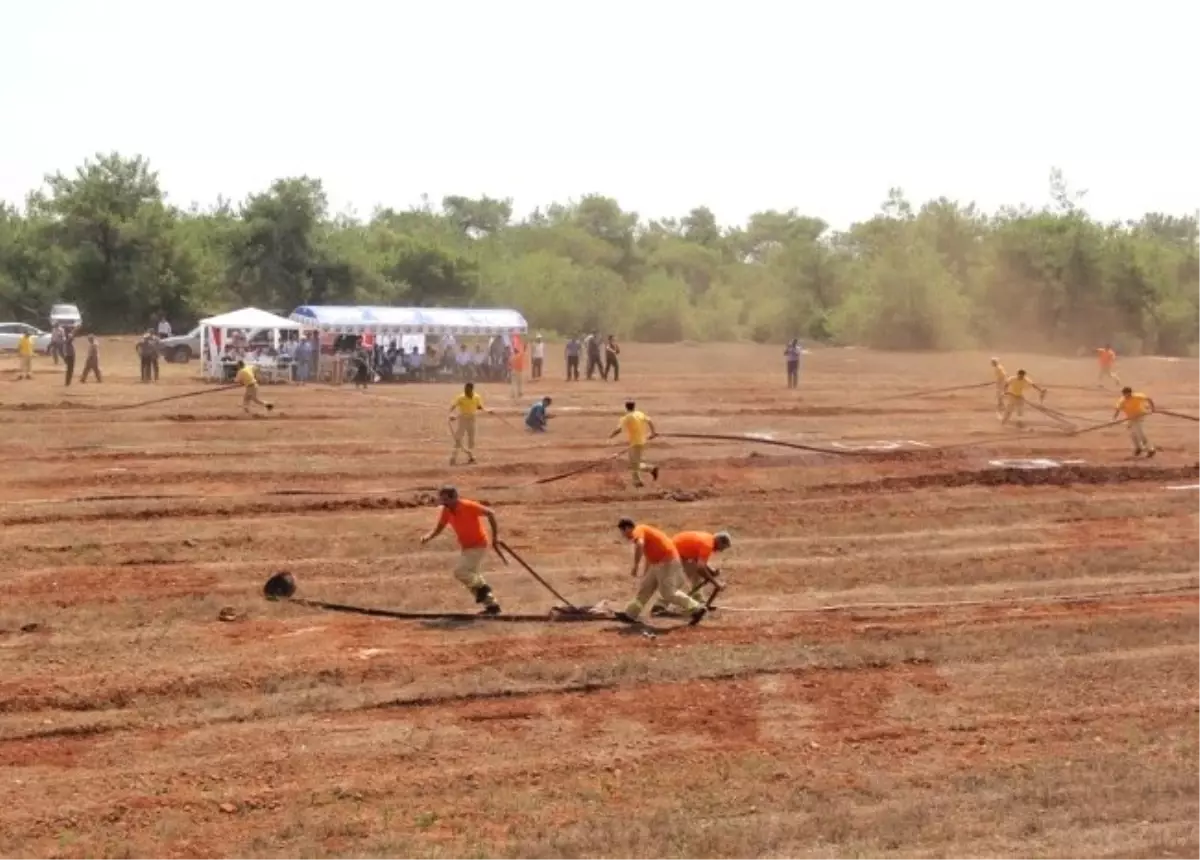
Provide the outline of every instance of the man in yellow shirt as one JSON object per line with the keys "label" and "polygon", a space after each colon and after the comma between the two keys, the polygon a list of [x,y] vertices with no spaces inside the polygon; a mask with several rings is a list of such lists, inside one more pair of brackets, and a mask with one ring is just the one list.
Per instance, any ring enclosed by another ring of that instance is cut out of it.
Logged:
{"label": "man in yellow shirt", "polygon": [[996,409],[998,414],[1002,413],[1004,405],[1007,382],[1007,373],[997,357],[992,357],[990,361],[992,366],[995,380],[996,400]]}
{"label": "man in yellow shirt", "polygon": [[1135,392],[1129,387],[1123,387],[1121,399],[1117,402],[1113,417],[1114,422],[1119,416],[1124,415],[1131,438],[1135,445],[1134,458],[1145,452],[1147,458],[1154,457],[1156,450],[1147,439],[1143,426],[1145,417],[1155,411],[1154,401],[1145,394]]}
{"label": "man in yellow shirt", "polygon": [[34,352],[34,342],[32,337],[28,331],[23,333],[18,342],[18,352],[20,363],[20,368],[18,379],[32,380],[32,359]]}
{"label": "man in yellow shirt", "polygon": [[253,367],[248,366],[242,361],[238,361],[236,367],[235,382],[244,386],[242,406],[245,412],[250,413],[250,404],[255,403],[265,407],[267,411],[273,410],[273,404],[262,401],[258,395],[258,381]]}
{"label": "man in yellow shirt", "polygon": [[1023,426],[1022,420],[1026,389],[1031,387],[1040,392],[1040,397],[1044,398],[1046,389],[1036,384],[1026,373],[1025,369],[1020,369],[1015,376],[1008,379],[1006,383],[1004,411],[1001,419],[1001,424],[1007,424],[1015,412],[1018,428]]}
{"label": "man in yellow shirt", "polygon": [[453,426],[454,449],[450,459],[450,465],[456,465],[459,451],[465,451],[468,465],[476,462],[473,453],[476,437],[476,420],[478,412],[489,412],[485,407],[481,396],[475,392],[473,383],[469,382],[464,385],[463,392],[453,400],[450,409],[451,415],[450,419]]}
{"label": "man in yellow shirt", "polygon": [[659,468],[643,461],[644,449],[648,441],[657,435],[653,422],[649,417],[637,409],[634,401],[625,401],[626,413],[621,417],[618,427],[607,437],[611,439],[623,432],[627,434],[629,462],[635,487],[643,486],[640,472],[649,472],[656,482],[659,475]]}

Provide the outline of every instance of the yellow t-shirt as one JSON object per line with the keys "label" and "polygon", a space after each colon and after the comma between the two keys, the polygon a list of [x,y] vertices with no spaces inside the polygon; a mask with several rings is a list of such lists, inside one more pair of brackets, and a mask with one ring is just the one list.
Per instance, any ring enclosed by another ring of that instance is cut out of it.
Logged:
{"label": "yellow t-shirt", "polygon": [[247,388],[257,386],[258,383],[253,368],[249,366],[244,366],[238,370],[235,376],[235,381]]}
{"label": "yellow t-shirt", "polygon": [[18,343],[18,354],[22,357],[31,357],[34,352],[34,346],[32,337],[26,333],[21,336]]}
{"label": "yellow t-shirt", "polygon": [[1135,418],[1146,414],[1150,411],[1149,398],[1145,395],[1141,393],[1135,393],[1127,397],[1122,397],[1118,402],[1116,408],[1128,418]]}
{"label": "yellow t-shirt", "polygon": [[457,396],[451,404],[457,410],[460,415],[468,416],[472,416],[485,407],[481,397],[477,392],[468,397],[465,393]]}
{"label": "yellow t-shirt", "polygon": [[647,416],[640,411],[628,412],[621,417],[619,426],[627,434],[629,446],[637,446],[646,445],[648,432]]}
{"label": "yellow t-shirt", "polygon": [[995,378],[998,383],[1005,383],[1007,380],[1007,375],[1003,365],[997,363],[994,367],[994,372]]}
{"label": "yellow t-shirt", "polygon": [[1017,397],[1024,397],[1026,387],[1033,385],[1032,379],[1028,376],[1024,377],[1014,376],[1008,379],[1006,389],[1007,393]]}

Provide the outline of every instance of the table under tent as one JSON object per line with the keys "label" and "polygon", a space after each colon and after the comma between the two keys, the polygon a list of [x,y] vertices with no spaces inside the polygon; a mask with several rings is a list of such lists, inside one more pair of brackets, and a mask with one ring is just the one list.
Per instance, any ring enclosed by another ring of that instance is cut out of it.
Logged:
{"label": "table under tent", "polygon": [[454,362],[443,363],[444,359],[470,345],[476,354],[498,342],[508,345],[526,334],[528,326],[520,312],[508,309],[397,308],[391,307],[303,306],[295,309],[290,316],[293,322],[320,332],[320,359],[317,372],[318,379],[339,382],[346,378],[351,360],[357,351],[364,350],[371,358],[372,366],[384,379],[438,379],[444,376],[454,378]]}
{"label": "table under tent", "polygon": [[237,362],[242,361],[255,367],[260,379],[267,381],[292,380],[294,371],[292,349],[308,325],[255,308],[251,307],[200,320],[201,367],[203,376],[206,380],[228,381],[233,378]]}

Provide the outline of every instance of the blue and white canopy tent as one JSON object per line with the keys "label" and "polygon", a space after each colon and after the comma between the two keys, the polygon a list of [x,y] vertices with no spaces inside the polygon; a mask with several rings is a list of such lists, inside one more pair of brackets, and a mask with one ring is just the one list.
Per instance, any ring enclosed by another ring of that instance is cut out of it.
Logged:
{"label": "blue and white canopy tent", "polygon": [[304,306],[295,309],[290,316],[291,320],[327,334],[388,336],[421,335],[483,336],[525,334],[528,328],[525,318],[517,311],[508,309],[395,308],[390,307]]}

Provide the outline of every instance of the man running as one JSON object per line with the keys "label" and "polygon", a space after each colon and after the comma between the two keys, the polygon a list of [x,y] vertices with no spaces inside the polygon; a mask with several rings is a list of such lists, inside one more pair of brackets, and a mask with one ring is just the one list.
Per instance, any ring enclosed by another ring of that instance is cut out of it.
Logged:
{"label": "man running", "polygon": [[[454,571],[454,575],[473,595],[476,603],[483,605],[482,614],[493,615],[500,614],[501,608],[480,571],[484,558],[490,547],[495,548],[498,537],[498,521],[493,511],[480,503],[459,497],[456,487],[446,485],[439,490],[438,498],[441,505],[440,514],[434,529],[420,539],[422,546],[439,536],[448,524],[453,529],[461,549],[460,560]],[[491,530],[490,542],[481,523],[485,517]]]}
{"label": "man running", "polygon": [[1115,370],[1116,353],[1108,343],[1105,346],[1097,349],[1098,372],[1097,387],[1103,387],[1106,380],[1111,380],[1120,386],[1121,382]]}
{"label": "man running", "polygon": [[532,404],[526,414],[524,421],[526,428],[533,432],[545,432],[547,429],[547,423],[550,417],[547,413],[548,408],[552,402],[551,396],[545,396]]}
{"label": "man running", "polygon": [[689,625],[693,626],[699,623],[707,613],[707,608],[681,590],[682,569],[679,551],[669,537],[660,530],[648,525],[638,525],[628,517],[619,519],[618,527],[623,537],[634,544],[635,550],[631,576],[636,578],[641,561],[645,559],[645,569],[637,594],[623,611],[614,614],[617,619],[626,623],[638,623],[640,615],[646,603],[656,592],[665,603],[676,605],[685,610],[690,616]]}
{"label": "man running", "polygon": [[489,412],[485,407],[481,396],[475,392],[474,383],[468,382],[463,386],[463,393],[454,398],[450,408],[451,420],[454,426],[454,448],[450,460],[450,465],[456,465],[459,450],[466,451],[468,465],[476,462],[473,454],[476,438],[476,420],[478,412]]}
{"label": "man running", "polygon": [[1016,423],[1018,427],[1023,427],[1022,419],[1025,400],[1025,392],[1028,387],[1032,387],[1040,392],[1040,396],[1043,400],[1047,389],[1036,384],[1026,373],[1025,369],[1019,369],[1016,376],[1009,378],[1006,383],[1004,412],[1001,417],[1001,424],[1007,424],[1014,413],[1017,419]]}
{"label": "man running", "polygon": [[1137,457],[1143,453],[1149,458],[1156,454],[1156,449],[1149,441],[1144,431],[1143,425],[1146,416],[1153,413],[1155,409],[1154,400],[1143,393],[1135,393],[1131,387],[1124,387],[1113,414],[1113,421],[1117,420],[1119,416],[1124,415],[1130,435],[1135,447],[1133,456]]}
{"label": "man running", "polygon": [[262,401],[257,393],[259,384],[253,367],[247,365],[239,359],[236,366],[235,382],[242,385],[244,389],[242,407],[246,413],[250,415],[250,404],[255,403],[262,406],[269,412],[273,409],[273,404]]}
{"label": "man running", "polygon": [[659,468],[643,461],[644,449],[648,441],[657,435],[653,422],[642,412],[636,409],[635,401],[625,401],[626,414],[621,417],[618,427],[607,437],[611,439],[623,432],[627,434],[629,462],[635,487],[643,487],[641,472],[649,472],[656,482],[659,476]]}
{"label": "man running", "polygon": [[994,373],[996,397],[996,410],[998,415],[1002,415],[1004,409],[1005,399],[1008,377],[1005,369],[997,357],[992,357],[990,361]]}

